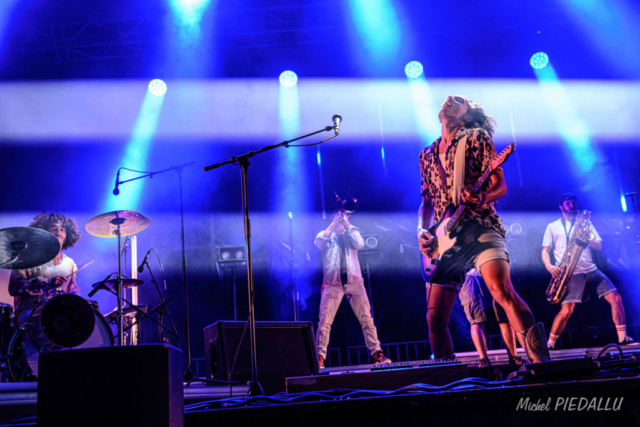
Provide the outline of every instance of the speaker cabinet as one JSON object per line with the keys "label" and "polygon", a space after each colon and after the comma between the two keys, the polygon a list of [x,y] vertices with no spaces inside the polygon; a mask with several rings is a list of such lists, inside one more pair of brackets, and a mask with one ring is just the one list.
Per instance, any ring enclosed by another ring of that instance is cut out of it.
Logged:
{"label": "speaker cabinet", "polygon": [[[268,395],[286,390],[285,377],[315,375],[318,371],[318,359],[312,322],[256,322],[256,353],[258,373],[258,381]],[[249,327],[247,322],[220,321],[204,328],[206,372],[209,378],[238,381],[243,384],[251,379],[251,361]],[[234,367],[233,364],[237,351],[237,358]]]}
{"label": "speaker cabinet", "polygon": [[183,363],[181,350],[168,345],[157,345],[91,348],[41,353],[39,357],[39,377],[37,410],[38,426],[151,426],[183,427]]}

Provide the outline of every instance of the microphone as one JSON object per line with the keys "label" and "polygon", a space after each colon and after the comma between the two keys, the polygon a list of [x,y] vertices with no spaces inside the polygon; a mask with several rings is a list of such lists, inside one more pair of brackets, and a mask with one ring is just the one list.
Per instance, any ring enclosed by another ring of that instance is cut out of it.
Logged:
{"label": "microphone", "polygon": [[631,192],[629,193],[624,193],[624,196],[627,197],[631,197],[637,195],[637,192]]}
{"label": "microphone", "polygon": [[140,265],[137,270],[139,272],[137,273],[142,273],[144,269],[144,265],[146,264],[151,251],[153,250],[151,248],[147,253],[145,257]]}
{"label": "microphone", "polygon": [[95,285],[93,289],[88,295],[89,298],[93,297],[98,291],[105,288],[105,285],[106,281],[115,273],[111,273],[102,281]]}
{"label": "microphone", "polygon": [[342,119],[341,115],[337,114],[335,114],[332,119],[334,126],[333,126],[335,133],[336,137],[339,133],[339,127],[342,120]]}
{"label": "microphone", "polygon": [[120,192],[118,188],[119,184],[119,180],[120,170],[119,168],[117,174],[116,178],[115,187],[113,191],[113,194],[117,196]]}

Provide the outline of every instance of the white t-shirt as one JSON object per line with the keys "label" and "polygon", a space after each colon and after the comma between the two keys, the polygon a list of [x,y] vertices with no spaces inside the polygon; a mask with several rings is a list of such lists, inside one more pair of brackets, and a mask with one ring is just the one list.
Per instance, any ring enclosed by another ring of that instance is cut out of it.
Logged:
{"label": "white t-shirt", "polygon": [[[559,219],[547,225],[543,239],[542,247],[552,247],[556,262],[556,266],[561,261],[566,249],[567,239],[567,232],[570,238],[574,230],[571,227],[572,222],[564,220],[565,225],[562,224],[562,219]],[[590,248],[586,247],[582,252],[574,271],[574,275],[594,271],[597,267],[593,261]],[[597,242],[602,240],[591,222],[588,227],[593,233]]]}

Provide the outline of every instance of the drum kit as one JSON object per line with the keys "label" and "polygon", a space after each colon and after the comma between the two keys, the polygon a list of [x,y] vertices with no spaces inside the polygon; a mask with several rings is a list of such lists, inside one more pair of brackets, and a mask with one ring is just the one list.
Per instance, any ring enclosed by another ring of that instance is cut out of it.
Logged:
{"label": "drum kit", "polygon": [[[40,303],[28,314],[28,320],[20,325],[14,325],[14,309],[10,304],[0,303],[0,372],[4,373],[13,381],[34,381],[38,377],[38,353],[45,351],[60,351],[69,349],[110,346],[127,344],[124,338],[127,329],[143,318],[148,318],[163,327],[146,313],[147,305],[134,306],[123,298],[123,290],[143,284],[142,280],[126,278],[122,275],[121,257],[118,256],[118,272],[116,277],[94,284],[89,299],[99,290],[103,289],[117,295],[117,310],[105,316],[101,315],[97,302],[85,299],[77,295],[58,292],[45,288]],[[48,263],[58,255],[61,249],[60,243],[56,237],[44,230],[28,227],[13,227],[0,230],[0,268],[16,270],[34,268]],[[115,211],[102,214],[90,220],[85,227],[88,232],[97,237],[118,239],[118,255],[120,251],[121,237],[138,233],[147,228],[151,220],[134,211]],[[117,342],[110,327],[109,322],[117,324]],[[90,262],[71,273],[75,275]],[[166,330],[177,336],[172,330]]]}

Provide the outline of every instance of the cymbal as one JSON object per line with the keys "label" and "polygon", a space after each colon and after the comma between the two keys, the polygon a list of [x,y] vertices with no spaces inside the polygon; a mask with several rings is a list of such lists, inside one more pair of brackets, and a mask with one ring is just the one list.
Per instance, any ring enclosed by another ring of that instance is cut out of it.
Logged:
{"label": "cymbal", "polygon": [[[57,238],[47,231],[41,229],[29,227],[12,227],[0,230],[0,267],[6,269],[23,269],[36,267],[44,264],[55,258],[61,250],[61,245]],[[11,262],[9,261],[17,257],[15,261]]]}
{"label": "cymbal", "polygon": [[[127,289],[132,287],[136,287],[143,284],[144,282],[143,280],[130,278],[122,279],[122,285],[123,289]],[[114,290],[117,286],[117,279],[109,279],[104,282],[110,289]],[[101,283],[99,282],[92,285],[93,289]]]}
{"label": "cymbal", "polygon": [[135,234],[147,228],[150,224],[151,220],[135,211],[115,211],[104,213],[93,218],[85,224],[85,229],[93,236],[108,238],[117,238],[118,223],[120,223],[120,236],[126,236]]}

